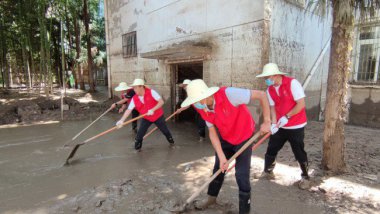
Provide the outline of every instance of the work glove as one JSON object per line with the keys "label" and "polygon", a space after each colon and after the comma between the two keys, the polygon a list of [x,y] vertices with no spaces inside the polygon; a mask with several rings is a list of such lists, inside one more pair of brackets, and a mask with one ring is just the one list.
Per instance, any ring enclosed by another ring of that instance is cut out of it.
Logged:
{"label": "work glove", "polygon": [[116,125],[118,129],[122,127],[124,122],[123,120],[119,120],[116,124]]}
{"label": "work glove", "polygon": [[280,129],[281,128],[287,124],[288,122],[288,120],[286,116],[281,117],[278,121],[277,124],[277,125]]}
{"label": "work glove", "polygon": [[149,111],[148,109],[147,115],[150,116],[154,114],[154,112],[151,108]]}
{"label": "work glove", "polygon": [[279,129],[277,125],[278,124],[272,124],[271,127],[271,134],[273,135],[279,131]]}

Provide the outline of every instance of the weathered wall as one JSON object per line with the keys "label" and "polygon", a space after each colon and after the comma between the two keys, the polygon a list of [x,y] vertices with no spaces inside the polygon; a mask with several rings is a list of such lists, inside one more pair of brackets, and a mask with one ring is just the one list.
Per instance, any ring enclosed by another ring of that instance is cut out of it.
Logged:
{"label": "weathered wall", "polygon": [[106,7],[108,15],[109,58],[112,76],[111,84],[113,88],[121,81],[131,82],[136,77],[145,78],[148,84],[156,89],[168,100],[170,93],[170,65],[166,65],[162,60],[144,59],[140,57],[132,58],[122,58],[122,34],[137,30],[138,54],[161,49],[185,42],[203,42],[212,47],[212,53],[209,60],[204,61],[204,79],[210,85],[222,85],[255,88],[258,81],[254,79],[261,69],[262,36],[263,26],[263,2],[247,0],[236,1],[224,0],[165,0],[159,1],[147,0],[143,1],[133,0],[106,0]]}
{"label": "weathered wall", "polygon": [[376,128],[380,128],[380,87],[368,86],[369,87],[363,86],[359,86],[351,85],[350,90],[351,98],[349,110],[349,124],[357,125]]}
{"label": "weathered wall", "polygon": [[[331,34],[331,17],[321,17],[309,11],[310,9],[291,3],[293,0],[270,0],[272,9],[271,14],[270,33],[271,37],[270,42],[270,61],[277,63],[282,71],[299,80],[302,84],[311,70],[322,50],[328,42]],[[317,119],[321,110],[320,106],[324,107],[325,91],[327,80],[329,57],[329,49],[323,56],[322,60],[312,78],[305,91],[307,96],[306,100],[307,112],[309,119]]]}
{"label": "weathered wall", "polygon": [[[113,88],[121,81],[131,82],[135,78],[145,78],[148,84],[157,89],[167,101],[170,95],[170,67],[161,60],[144,59],[140,57],[122,58],[122,35],[132,31],[137,31],[138,53],[150,52],[186,42],[205,43],[213,49],[208,61],[204,61],[204,79],[209,85],[242,87],[254,89],[263,87],[263,81],[254,77],[261,72],[263,64],[270,61],[278,63],[282,70],[288,72],[302,83],[307,75],[329,37],[330,33],[329,19],[321,18],[283,0],[262,0],[258,1],[246,0],[235,1],[225,0],[163,0],[159,1],[149,0],[142,1],[136,0],[105,0],[108,13],[108,48],[109,60],[112,76],[110,80]],[[321,89],[325,82],[327,72],[328,54],[327,52],[306,91],[309,116],[316,119],[320,109]],[[259,112],[254,112],[255,116]]]}

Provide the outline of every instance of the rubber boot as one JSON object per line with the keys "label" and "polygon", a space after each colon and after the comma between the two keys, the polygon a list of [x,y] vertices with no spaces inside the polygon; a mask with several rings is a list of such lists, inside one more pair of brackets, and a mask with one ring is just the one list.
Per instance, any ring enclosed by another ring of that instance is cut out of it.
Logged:
{"label": "rubber boot", "polygon": [[141,151],[142,144],[142,140],[137,140],[136,138],[135,143],[135,150],[140,151]]}
{"label": "rubber boot", "polygon": [[169,142],[169,146],[172,147],[174,147],[174,141],[172,137],[167,137],[167,141]]}
{"label": "rubber boot", "polygon": [[195,206],[196,209],[201,210],[207,209],[210,205],[216,204],[216,198],[218,197],[214,196],[208,196],[208,197],[200,201],[196,201]]}
{"label": "rubber boot", "polygon": [[250,197],[251,199],[251,195],[250,192],[243,192],[239,191],[239,214],[249,214],[250,212],[251,202]]}
{"label": "rubber boot", "polygon": [[305,190],[310,188],[311,187],[311,183],[310,178],[308,174],[308,164],[309,166],[308,162],[304,162],[299,164],[302,172],[301,176],[302,178],[299,183],[298,185],[300,189]]}

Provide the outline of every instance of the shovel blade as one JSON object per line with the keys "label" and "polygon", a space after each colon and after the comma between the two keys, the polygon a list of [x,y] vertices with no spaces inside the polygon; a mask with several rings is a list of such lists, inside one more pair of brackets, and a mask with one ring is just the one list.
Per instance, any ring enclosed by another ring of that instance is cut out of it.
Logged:
{"label": "shovel blade", "polygon": [[82,144],[79,144],[75,145],[75,146],[70,153],[67,159],[66,160],[65,164],[63,165],[65,166],[69,165],[69,161],[75,154],[78,149]]}

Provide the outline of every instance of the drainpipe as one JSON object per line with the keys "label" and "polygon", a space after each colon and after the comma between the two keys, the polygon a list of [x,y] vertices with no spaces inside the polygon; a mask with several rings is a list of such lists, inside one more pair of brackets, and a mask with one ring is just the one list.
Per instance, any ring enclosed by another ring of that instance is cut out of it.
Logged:
{"label": "drainpipe", "polygon": [[109,98],[111,98],[113,97],[112,90],[112,81],[111,70],[111,66],[110,47],[110,43],[109,30],[109,26],[108,19],[109,19],[108,15],[108,11],[107,2],[109,0],[104,0],[104,10],[105,22],[106,40],[107,61],[107,73],[108,79],[107,77],[108,85],[108,94]]}

